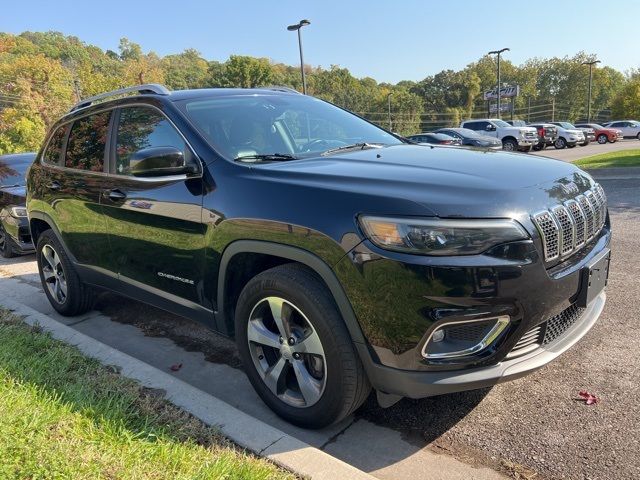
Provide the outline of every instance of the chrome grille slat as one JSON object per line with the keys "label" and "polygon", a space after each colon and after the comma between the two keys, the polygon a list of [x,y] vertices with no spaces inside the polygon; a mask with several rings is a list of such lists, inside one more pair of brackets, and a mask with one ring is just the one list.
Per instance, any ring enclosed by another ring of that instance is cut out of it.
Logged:
{"label": "chrome grille slat", "polygon": [[575,249],[575,226],[572,217],[564,206],[560,205],[553,208],[552,212],[556,219],[562,235],[561,236],[562,240],[560,246],[560,257],[566,257]]}
{"label": "chrome grille slat", "polygon": [[553,206],[548,210],[541,211],[532,215],[532,219],[540,234],[543,246],[545,262],[567,258],[582,248],[598,234],[605,224],[607,212],[606,197],[603,189],[599,184],[595,184],[592,188],[560,205]]}
{"label": "chrome grille slat", "polygon": [[568,200],[565,204],[571,215],[573,219],[575,227],[575,249],[581,248],[585,244],[586,240],[586,218],[579,204],[576,200]]}
{"label": "chrome grille slat", "polygon": [[555,220],[550,211],[545,211],[535,214],[533,218],[540,232],[543,239],[544,255],[547,261],[553,260],[559,257],[560,230]]}

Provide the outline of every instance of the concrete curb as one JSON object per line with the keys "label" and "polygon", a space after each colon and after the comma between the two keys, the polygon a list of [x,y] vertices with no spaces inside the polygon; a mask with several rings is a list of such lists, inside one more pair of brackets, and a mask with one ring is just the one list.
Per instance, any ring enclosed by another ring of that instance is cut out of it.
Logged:
{"label": "concrete curb", "polygon": [[122,375],[135,380],[144,386],[165,391],[167,400],[192,414],[207,424],[217,427],[223,435],[239,445],[284,467],[298,474],[316,480],[350,479],[357,480],[373,480],[374,477],[245,413],[173,376],[87,336],[27,306],[5,298],[0,300],[0,304],[14,313],[24,317],[24,321],[30,325],[38,325],[57,339],[75,346],[83,353],[98,360],[105,365],[114,365],[121,368]]}

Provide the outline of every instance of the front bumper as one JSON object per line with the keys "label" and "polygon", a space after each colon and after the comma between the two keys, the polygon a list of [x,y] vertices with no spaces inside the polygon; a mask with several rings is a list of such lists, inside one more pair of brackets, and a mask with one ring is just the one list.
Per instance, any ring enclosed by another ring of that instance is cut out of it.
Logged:
{"label": "front bumper", "polygon": [[518,141],[518,145],[521,147],[527,147],[536,145],[538,143],[538,139],[536,138],[519,138]]}
{"label": "front bumper", "polygon": [[16,217],[7,216],[3,222],[3,227],[5,231],[11,238],[14,244],[14,250],[19,254],[27,254],[32,253],[36,250],[33,244],[27,217],[14,218]]}
{"label": "front bumper", "polygon": [[[602,312],[606,299],[606,294],[603,290],[589,305],[579,320],[553,342],[537,349],[524,356],[504,361],[494,365],[454,372],[420,372],[399,370],[378,364],[370,364],[366,367],[368,376],[374,388],[389,394],[412,398],[420,398],[488,387],[503,382],[516,379],[531,373],[551,362],[579,341],[594,325]],[[365,348],[362,344],[358,348]]]}

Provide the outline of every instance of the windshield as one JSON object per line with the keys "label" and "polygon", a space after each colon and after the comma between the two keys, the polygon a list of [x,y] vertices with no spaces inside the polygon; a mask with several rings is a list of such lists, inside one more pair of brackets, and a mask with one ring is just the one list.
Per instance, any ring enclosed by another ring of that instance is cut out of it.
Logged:
{"label": "windshield", "polygon": [[559,122],[556,124],[562,127],[562,128],[569,129],[576,129],[576,127],[572,124],[568,122]]}
{"label": "windshield", "polygon": [[352,114],[319,99],[302,95],[240,95],[202,98],[184,101],[181,107],[189,118],[215,149],[229,159],[236,159],[277,154],[301,158],[315,156],[332,149],[357,144],[393,145],[403,143],[398,138]]}
{"label": "windshield", "polygon": [[20,186],[25,185],[25,178],[26,172],[31,163],[31,159],[27,161],[21,159],[17,161],[13,159],[0,157],[0,186],[2,187],[19,185]]}
{"label": "windshield", "polygon": [[504,121],[497,119],[491,121],[493,123],[498,127],[503,128],[507,127],[511,127],[511,125]]}

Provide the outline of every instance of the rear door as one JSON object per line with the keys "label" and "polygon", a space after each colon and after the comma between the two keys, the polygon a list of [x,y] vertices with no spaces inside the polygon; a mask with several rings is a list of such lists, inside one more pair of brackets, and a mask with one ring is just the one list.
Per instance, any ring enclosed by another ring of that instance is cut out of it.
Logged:
{"label": "rear door", "polygon": [[101,201],[105,214],[110,236],[112,268],[118,271],[119,277],[124,283],[173,300],[182,299],[202,304],[202,274],[204,267],[204,236],[205,228],[202,222],[202,208],[203,186],[201,173],[192,177],[184,175],[145,177],[136,177],[131,174],[131,156],[140,150],[156,147],[174,147],[180,149],[189,161],[200,163],[183,137],[163,113],[154,107],[142,105],[119,108],[114,124],[108,181],[104,187]]}
{"label": "rear door", "polygon": [[36,186],[42,193],[38,196],[43,203],[37,208],[48,214],[53,220],[68,250],[78,263],[92,269],[105,269],[108,265],[108,239],[106,235],[106,224],[101,212],[100,197],[104,187],[106,146],[108,142],[111,111],[104,111],[79,118],[69,125],[62,126],[54,133],[43,156],[43,168],[42,185]]}

